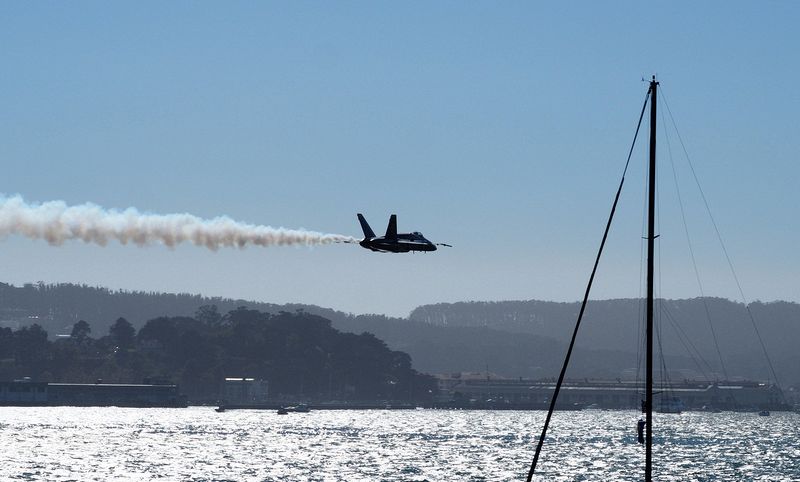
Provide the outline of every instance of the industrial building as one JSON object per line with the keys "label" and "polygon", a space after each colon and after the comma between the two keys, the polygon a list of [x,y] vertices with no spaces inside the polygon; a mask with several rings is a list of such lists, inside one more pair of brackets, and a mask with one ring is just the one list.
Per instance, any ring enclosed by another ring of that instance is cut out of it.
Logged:
{"label": "industrial building", "polygon": [[173,384],[123,384],[107,383],[81,384],[37,382],[24,379],[20,380],[0,382],[0,406],[108,406],[131,407],[187,407],[187,397],[180,394],[178,386]]}
{"label": "industrial building", "polygon": [[268,398],[268,382],[264,380],[257,380],[253,378],[239,377],[229,377],[224,380],[221,397],[224,403],[230,405],[234,405],[257,404],[266,403]]}
{"label": "industrial building", "polygon": [[[547,406],[555,388],[555,380],[508,379],[492,375],[473,373],[458,373],[438,376],[438,387],[437,404],[441,406],[477,407],[484,408],[543,408]],[[686,380],[663,386],[656,385],[655,409],[659,409],[659,400],[661,396],[680,399],[685,410],[775,410],[788,409],[780,389],[774,385],[751,381],[701,381]],[[643,384],[624,380],[603,381],[583,379],[566,381],[562,387],[558,400],[559,407],[577,409],[590,407],[613,409],[635,409],[640,407],[643,396]]]}

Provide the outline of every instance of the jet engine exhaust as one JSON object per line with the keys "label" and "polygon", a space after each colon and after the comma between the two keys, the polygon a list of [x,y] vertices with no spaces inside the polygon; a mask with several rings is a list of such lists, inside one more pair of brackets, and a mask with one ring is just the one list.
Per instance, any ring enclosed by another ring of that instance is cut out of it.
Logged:
{"label": "jet engine exhaust", "polygon": [[19,196],[7,197],[0,195],[0,238],[15,234],[34,239],[44,239],[51,245],[58,246],[69,240],[78,240],[103,246],[113,239],[124,245],[130,243],[140,246],[159,244],[173,247],[186,242],[213,250],[225,247],[270,246],[284,246],[299,245],[310,246],[359,241],[349,236],[242,223],[225,216],[205,219],[189,214],[157,214],[141,213],[133,207],[122,211],[105,209],[92,203],[70,206],[62,201],[52,201],[39,204],[28,204]]}

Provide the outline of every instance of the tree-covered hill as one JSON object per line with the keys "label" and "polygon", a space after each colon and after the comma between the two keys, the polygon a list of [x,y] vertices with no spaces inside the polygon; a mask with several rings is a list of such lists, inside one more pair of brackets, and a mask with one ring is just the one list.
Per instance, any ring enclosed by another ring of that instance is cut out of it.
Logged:
{"label": "tree-covered hill", "polygon": [[86,320],[98,331],[106,331],[117,318],[122,317],[130,321],[136,328],[140,327],[148,320],[161,316],[191,316],[202,305],[216,305],[219,311],[225,313],[241,306],[268,312],[276,312],[284,308],[277,305],[181,293],[177,294],[139,291],[111,290],[106,288],[64,283],[60,284],[31,283],[18,287],[0,282],[0,326],[15,328],[37,323],[53,335],[69,333],[73,324],[79,320]]}
{"label": "tree-covered hill", "polygon": [[181,383],[182,391],[195,400],[213,400],[218,397],[221,381],[228,376],[268,379],[272,398],[319,400],[387,400],[422,401],[431,397],[435,384],[432,378],[412,370],[409,354],[390,350],[383,341],[368,333],[343,333],[331,327],[329,320],[303,312],[271,314],[243,308],[233,310],[224,315],[207,306],[194,317],[159,317],[146,322],[138,332],[123,318],[116,320],[109,330],[94,338],[92,326],[82,319],[74,324],[69,337],[50,340],[41,326],[35,324],[15,330],[0,328],[0,379],[13,379],[27,376],[43,381],[91,383],[100,378],[105,382],[138,383],[145,379],[162,379]]}
{"label": "tree-covered hill", "polygon": [[[202,306],[216,305],[219,312],[225,313],[242,306],[270,314],[300,310],[331,320],[331,326],[341,331],[355,333],[370,332],[394,349],[410,354],[415,369],[428,373],[487,370],[509,377],[548,377],[557,374],[580,304],[539,301],[471,302],[428,305],[415,309],[408,318],[393,318],[380,315],[354,315],[312,305],[290,304],[283,305],[191,295],[119,291],[67,284],[54,285],[30,284],[18,287],[0,283],[0,325],[15,328],[38,323],[52,335],[69,333],[74,323],[82,319],[90,323],[95,333],[105,333],[117,317],[124,317],[138,330],[146,321],[159,317],[191,317]],[[744,305],[719,298],[697,298],[686,300],[665,300],[658,305],[661,322],[661,343],[672,370],[685,370],[717,378],[725,376],[769,379],[771,375]],[[571,374],[577,377],[618,377],[636,367],[638,363],[641,303],[633,299],[590,301],[579,337]],[[784,302],[755,303],[749,306],[776,371],[784,384],[800,384],[800,354],[795,347],[800,336],[800,304]]]}
{"label": "tree-covered hill", "polygon": [[[696,298],[676,300],[657,300],[656,317],[660,322],[660,345],[668,355],[692,357],[708,371],[758,379],[772,378],[761,345],[762,341],[781,379],[794,383],[800,380],[800,354],[797,350],[797,342],[800,338],[800,304],[787,302],[754,302],[747,305],[720,298]],[[511,333],[535,335],[566,342],[571,334],[580,307],[580,303],[563,303],[531,300],[524,301],[445,303],[418,307],[410,315],[409,320],[444,327],[489,327]],[[635,298],[610,300],[593,300],[589,302],[578,339],[578,345],[591,349],[636,352],[641,334],[638,323],[642,320],[643,303]]]}
{"label": "tree-covered hill", "polygon": [[[77,320],[87,320],[95,333],[106,333],[114,321],[121,317],[129,321],[134,328],[141,328],[147,320],[163,317],[189,317],[212,306],[218,311],[224,313],[243,306],[267,313],[294,312],[299,310],[331,320],[332,326],[340,331],[354,333],[372,333],[394,350],[404,351],[410,355],[415,369],[428,373],[440,373],[488,370],[509,377],[551,377],[558,371],[566,344],[553,338],[534,334],[513,333],[488,326],[438,326],[429,323],[379,315],[354,315],[312,305],[291,304],[281,305],[200,296],[196,295],[117,291],[93,287],[65,284],[26,284],[20,288],[0,283],[0,323],[10,327],[28,326],[36,322],[53,336],[57,334],[69,334]],[[633,357],[607,350],[601,354],[589,350],[576,358],[573,371],[578,376],[616,377],[620,371],[635,365]],[[596,363],[599,356],[603,363]]]}

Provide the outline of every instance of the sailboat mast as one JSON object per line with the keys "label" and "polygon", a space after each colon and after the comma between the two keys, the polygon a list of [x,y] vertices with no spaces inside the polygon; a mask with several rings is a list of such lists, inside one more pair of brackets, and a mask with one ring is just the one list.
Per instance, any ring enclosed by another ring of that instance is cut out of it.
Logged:
{"label": "sailboat mast", "polygon": [[646,412],[645,439],[646,450],[645,467],[645,481],[650,482],[652,478],[652,433],[653,425],[652,420],[653,398],[653,324],[654,302],[654,252],[655,230],[656,153],[657,89],[658,83],[653,75],[650,85],[650,100],[651,104],[650,119],[649,172],[648,205],[648,229],[647,242],[648,246],[647,269],[646,358],[646,391],[645,408]]}

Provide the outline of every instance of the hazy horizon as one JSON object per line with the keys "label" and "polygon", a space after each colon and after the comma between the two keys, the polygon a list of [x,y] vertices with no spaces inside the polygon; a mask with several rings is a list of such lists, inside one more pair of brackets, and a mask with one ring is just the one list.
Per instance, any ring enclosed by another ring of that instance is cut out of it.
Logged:
{"label": "hazy horizon", "polygon": [[[580,303],[582,298],[558,300],[537,298],[517,299],[478,299],[442,301],[435,301],[414,306],[404,313],[394,314],[390,313],[354,311],[333,306],[297,301],[264,300],[245,298],[238,296],[228,296],[211,293],[167,291],[159,291],[147,289],[135,289],[120,287],[114,287],[71,282],[66,284],[85,285],[92,288],[107,289],[111,291],[136,292],[198,296],[205,298],[219,298],[256,303],[266,303],[278,305],[295,304],[311,305],[352,315],[382,315],[392,318],[408,319],[411,312],[421,306],[441,304],[472,303],[532,302],[559,303]],[[602,302],[631,299],[640,299],[636,297],[626,297],[600,298],[590,297],[590,302]],[[798,303],[794,301],[779,299],[764,300],[760,299],[748,300],[748,303]],[[743,301],[729,298],[706,295],[705,298],[717,298],[740,304]],[[35,285],[39,282],[12,283],[4,281],[0,281],[18,288],[26,284]],[[658,298],[666,300],[675,301],[694,299],[698,297],[679,297],[675,298]],[[57,281],[50,284],[63,284]]]}

